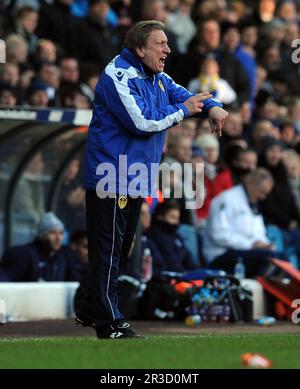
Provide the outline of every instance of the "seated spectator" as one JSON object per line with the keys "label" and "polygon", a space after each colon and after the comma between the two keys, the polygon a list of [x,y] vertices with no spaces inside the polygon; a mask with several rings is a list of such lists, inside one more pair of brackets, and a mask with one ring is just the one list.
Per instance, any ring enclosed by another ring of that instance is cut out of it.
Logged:
{"label": "seated spectator", "polygon": [[230,113],[227,119],[224,124],[223,129],[223,134],[219,141],[220,143],[220,153],[222,158],[224,158],[227,152],[227,147],[228,149],[229,144],[232,144],[232,141],[241,140],[243,137],[243,125],[242,118],[241,114],[239,110],[234,110],[236,111],[230,111]]}
{"label": "seated spectator", "polygon": [[75,255],[79,272],[80,278],[87,276],[88,272],[88,245],[87,232],[84,230],[77,230],[72,233],[70,239],[69,247],[72,253]]}
{"label": "seated spectator", "polygon": [[47,91],[47,85],[43,82],[38,80],[34,80],[30,85],[27,91],[27,102],[28,102],[30,106],[37,107],[48,107],[49,103],[49,99]]}
{"label": "seated spectator", "polygon": [[211,206],[203,242],[204,254],[211,268],[221,269],[233,274],[235,265],[241,257],[245,263],[247,277],[254,277],[263,273],[268,263],[268,258],[276,255],[273,247],[267,238],[266,231],[262,216],[259,210],[259,202],[265,199],[272,189],[274,183],[271,175],[266,169],[257,169],[252,172],[246,177],[245,184],[236,186],[222,193],[213,200]]}
{"label": "seated spectator", "polygon": [[0,263],[0,281],[5,282],[20,282],[65,281],[78,281],[78,276],[74,259],[67,255],[61,250],[62,246],[63,233],[64,227],[62,222],[50,211],[42,216],[38,225],[36,239],[32,242],[25,245],[12,247],[5,252]]}
{"label": "seated spectator", "polygon": [[256,151],[252,149],[248,149],[238,148],[235,156],[232,160],[231,165],[231,171],[235,185],[240,184],[244,181],[245,178],[250,172],[255,170],[257,166],[257,155]]}
{"label": "seated spectator", "polygon": [[89,10],[87,18],[71,29],[68,38],[68,46],[66,47],[68,54],[78,59],[81,64],[95,64],[99,70],[104,68],[107,64],[117,53],[120,43],[118,34],[116,29],[112,28],[107,21],[107,14],[109,10],[109,4],[108,0],[91,0],[89,3]]}
{"label": "seated spectator", "polygon": [[218,100],[225,104],[230,105],[235,101],[237,97],[236,93],[226,80],[220,78],[219,73],[219,66],[216,60],[212,57],[213,58],[208,57],[207,59],[202,62],[201,66],[200,71],[197,78],[192,79],[188,84],[187,88],[190,92],[195,93],[204,92],[208,91]]}
{"label": "seated spectator", "polygon": [[50,62],[44,61],[39,64],[37,71],[37,80],[41,81],[47,85],[47,92],[49,100],[49,105],[56,106],[60,106],[59,96],[58,89],[59,91],[60,80],[59,69],[55,64]]}
{"label": "seated spectator", "polygon": [[76,18],[71,14],[71,5],[73,1],[69,0],[55,0],[50,4],[44,3],[40,9],[39,14],[39,21],[37,31],[37,35],[41,38],[48,39],[58,44],[61,48],[65,48],[68,44],[67,35],[68,30],[74,26],[77,22]]}
{"label": "seated spectator", "polygon": [[180,207],[175,203],[171,201],[165,201],[165,202],[158,204],[155,211],[153,221],[147,235],[155,244],[162,256],[163,262],[158,262],[157,258],[154,255],[153,262],[154,273],[159,273],[163,271],[177,272],[181,273],[196,269],[197,267],[192,260],[191,255],[185,246],[181,237],[177,232],[180,220]]}
{"label": "seated spectator", "polygon": [[15,32],[19,34],[24,37],[27,42],[28,46],[28,51],[30,55],[34,54],[37,47],[38,42],[38,38],[35,32],[37,26],[38,20],[38,11],[30,6],[25,6],[18,9],[16,16],[15,23]]}
{"label": "seated spectator", "polygon": [[76,87],[72,87],[66,88],[61,96],[62,106],[65,108],[86,109],[90,109],[91,107],[91,102],[87,96],[83,93],[79,86],[78,87],[74,86]]}
{"label": "seated spectator", "polygon": [[177,44],[179,52],[183,54],[187,52],[188,46],[191,40],[196,33],[196,27],[191,17],[192,6],[192,2],[188,0],[180,0],[178,5],[178,9],[174,12],[168,13],[167,22],[166,24],[169,31],[172,31],[177,37]]}
{"label": "seated spectator", "polygon": [[255,149],[259,149],[261,141],[264,137],[269,136],[278,139],[280,139],[280,135],[279,131],[277,131],[273,124],[270,120],[259,120],[254,126],[251,136],[252,140],[251,143]]}
{"label": "seated spectator", "polygon": [[290,148],[296,148],[298,143],[300,142],[300,136],[297,134],[296,129],[292,121],[288,120],[283,123],[281,131],[281,139],[286,146]]}
{"label": "seated spectator", "polygon": [[19,65],[26,63],[28,55],[28,45],[26,41],[21,35],[17,34],[11,34],[5,39],[6,45],[6,52],[7,62],[10,62]]}
{"label": "seated spectator", "polygon": [[60,60],[60,68],[61,84],[64,83],[68,84],[75,85],[79,82],[79,76],[80,74],[79,69],[79,65],[77,59],[72,57],[65,57]]}
{"label": "seated spectator", "polygon": [[0,65],[0,82],[8,83],[9,84],[15,88],[18,84],[20,76],[19,69],[18,65],[14,63],[8,62]]}
{"label": "seated spectator", "polygon": [[34,58],[34,62],[37,64],[44,61],[54,63],[58,62],[57,61],[57,49],[55,43],[50,40],[46,39],[40,39],[38,42],[37,49]]}
{"label": "seated spectator", "polygon": [[292,150],[285,150],[283,154],[283,162],[286,167],[288,174],[289,183],[293,193],[297,206],[300,212],[300,157],[298,153],[296,151]]}
{"label": "seated spectator", "polygon": [[17,104],[17,96],[16,89],[10,85],[9,84],[1,83],[0,84],[0,105],[6,106],[9,107],[15,107]]}
{"label": "seated spectator", "polygon": [[204,188],[205,195],[204,202],[201,208],[197,209],[197,215],[198,219],[197,222],[200,226],[204,226],[209,213],[210,204],[213,198],[223,191],[232,187],[233,183],[231,172],[220,163],[219,158],[219,143],[217,138],[212,134],[202,134],[196,140],[196,144],[203,150],[206,155],[204,165]]}
{"label": "seated spectator", "polygon": [[[186,136],[182,133],[179,132],[168,137],[167,148],[167,153],[164,158],[163,162],[169,165],[168,169],[164,164],[161,168],[162,174],[163,174],[169,170],[174,174],[170,176],[170,180],[164,179],[161,187],[162,193],[165,198],[170,198],[179,204],[180,208],[181,223],[188,224],[193,224],[193,215],[191,211],[187,206],[187,202],[192,198],[192,193],[189,192],[192,188],[193,180],[193,172],[190,164],[192,155],[192,139]],[[185,175],[185,185],[183,185],[182,174],[183,170],[183,166],[186,162]],[[175,196],[175,193],[182,193],[182,196]]]}
{"label": "seated spectator", "polygon": [[295,221],[300,225],[300,214],[296,206],[295,199],[289,184],[287,169],[284,165],[283,160],[283,144],[272,137],[265,137],[262,141],[261,155],[259,159],[259,166],[268,170],[272,175],[275,182],[271,192],[262,203],[262,212],[264,216],[265,223],[276,225],[282,229],[288,230]]}
{"label": "seated spectator", "polygon": [[80,178],[81,173],[80,170],[80,160],[75,157],[70,163],[63,175],[59,193],[58,194],[58,203],[56,212],[58,216],[65,222],[65,227],[67,231],[72,232],[76,230],[81,230],[85,228],[85,208],[84,206],[85,192],[82,186]]}

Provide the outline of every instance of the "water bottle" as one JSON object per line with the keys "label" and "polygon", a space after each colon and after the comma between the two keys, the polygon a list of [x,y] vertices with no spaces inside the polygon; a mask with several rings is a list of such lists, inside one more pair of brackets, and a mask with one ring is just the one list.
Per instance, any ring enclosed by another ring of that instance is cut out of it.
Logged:
{"label": "water bottle", "polygon": [[271,326],[275,324],[276,324],[276,319],[273,317],[265,317],[261,318],[257,320],[257,324],[264,326]]}
{"label": "water bottle", "polygon": [[202,320],[200,315],[189,315],[191,316],[187,316],[185,320],[185,324],[189,326],[199,326],[201,324]]}
{"label": "water bottle", "polygon": [[237,279],[241,280],[245,278],[245,275],[246,271],[245,266],[243,260],[243,258],[239,257],[234,269],[234,275]]}
{"label": "water bottle", "polygon": [[152,277],[152,257],[151,252],[149,248],[145,248],[143,253],[142,260],[142,265],[141,280],[144,282],[149,282]]}

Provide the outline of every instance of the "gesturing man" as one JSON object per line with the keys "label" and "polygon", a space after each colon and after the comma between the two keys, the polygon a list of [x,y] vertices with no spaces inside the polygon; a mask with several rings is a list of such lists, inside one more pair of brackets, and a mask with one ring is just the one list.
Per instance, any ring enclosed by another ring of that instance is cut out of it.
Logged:
{"label": "gesturing man", "polygon": [[[163,23],[156,21],[140,21],[127,33],[121,53],[108,64],[101,76],[96,87],[92,118],[89,129],[85,155],[85,173],[84,184],[86,191],[86,208],[89,256],[89,298],[76,309],[76,318],[81,324],[95,326],[98,338],[131,338],[137,336],[129,327],[118,307],[117,290],[120,258],[128,254],[136,229],[143,197],[152,193],[151,183],[155,180],[150,180],[151,172],[145,182],[141,182],[140,186],[147,189],[143,191],[130,190],[134,175],[120,167],[119,156],[126,156],[127,167],[136,163],[143,164],[150,173],[151,164],[160,162],[167,129],[177,124],[185,118],[199,114],[208,116],[212,126],[212,131],[220,135],[225,118],[228,114],[219,102],[212,99],[209,93],[194,95],[175,83],[164,71],[165,62],[170,50]],[[109,166],[113,166],[116,174],[108,178],[107,187],[100,185],[100,180]]]}

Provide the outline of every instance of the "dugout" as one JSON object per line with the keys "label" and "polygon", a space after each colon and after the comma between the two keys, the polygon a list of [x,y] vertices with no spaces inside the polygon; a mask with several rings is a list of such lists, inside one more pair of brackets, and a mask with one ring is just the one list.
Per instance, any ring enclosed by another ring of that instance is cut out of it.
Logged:
{"label": "dugout", "polygon": [[[75,221],[66,219],[68,215],[67,209],[63,209],[61,196],[67,195],[64,191],[64,184],[67,179],[74,180],[74,190],[82,185],[81,171],[83,151],[87,134],[87,127],[91,118],[91,110],[37,109],[0,109],[0,256],[8,246],[27,243],[35,236],[37,223],[41,214],[47,211],[53,211],[61,218],[67,227]],[[84,223],[84,204],[81,213],[79,205],[75,213],[79,229],[81,222]],[[74,167],[74,161],[78,161],[77,166]]]}

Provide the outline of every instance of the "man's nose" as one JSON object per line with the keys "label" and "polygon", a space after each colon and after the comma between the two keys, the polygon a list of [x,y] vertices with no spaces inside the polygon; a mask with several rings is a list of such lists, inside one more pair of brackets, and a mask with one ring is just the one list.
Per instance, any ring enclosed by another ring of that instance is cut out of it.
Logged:
{"label": "man's nose", "polygon": [[167,45],[165,45],[164,51],[168,54],[172,53],[171,52],[171,50],[169,46]]}

